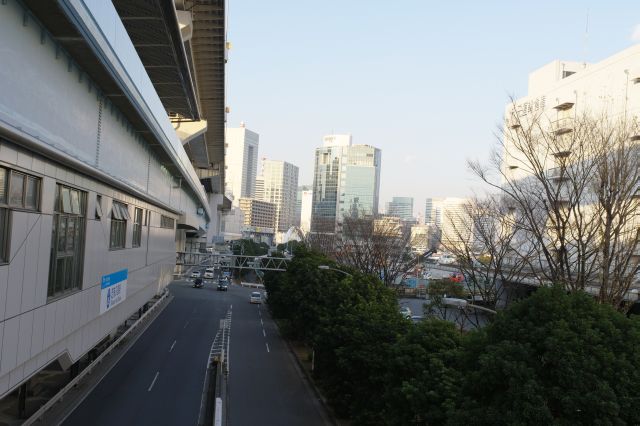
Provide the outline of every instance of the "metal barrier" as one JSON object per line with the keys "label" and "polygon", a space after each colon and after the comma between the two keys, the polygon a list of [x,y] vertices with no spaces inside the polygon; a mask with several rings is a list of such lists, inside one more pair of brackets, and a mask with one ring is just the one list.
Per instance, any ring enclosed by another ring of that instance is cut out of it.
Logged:
{"label": "metal barrier", "polygon": [[204,383],[199,416],[197,425],[202,426],[212,424],[220,426],[226,423],[223,410],[223,403],[226,399],[226,383],[230,370],[230,364],[228,355],[229,351],[232,307],[230,307],[224,319],[220,319],[220,326],[212,344],[207,362],[207,366]]}
{"label": "metal barrier", "polygon": [[23,426],[31,425],[41,420],[42,416],[53,406],[57,403],[62,401],[66,393],[77,385],[79,381],[83,379],[86,375],[90,374],[95,367],[100,364],[105,357],[111,353],[113,349],[117,347],[134,330],[153,312],[167,300],[169,293],[166,289],[162,296],[134,323],[115,341],[110,345],[90,364],[65,386],[23,423]]}

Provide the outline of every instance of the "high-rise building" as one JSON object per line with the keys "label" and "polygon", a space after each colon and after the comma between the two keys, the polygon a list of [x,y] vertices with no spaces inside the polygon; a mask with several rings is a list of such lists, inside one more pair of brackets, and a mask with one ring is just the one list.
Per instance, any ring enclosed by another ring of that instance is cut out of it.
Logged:
{"label": "high-rise building", "polygon": [[381,153],[380,149],[367,145],[351,145],[351,135],[328,135],[323,138],[323,146],[316,149],[315,156],[311,232],[324,233],[341,233],[342,218],[346,216],[353,217],[376,215],[378,211],[381,162]]}
{"label": "high-rise building", "polygon": [[259,135],[256,133],[247,129],[242,122],[239,128],[226,128],[225,155],[225,194],[233,199],[233,205],[237,207],[240,198],[251,198],[255,196],[255,190],[258,162],[258,153]]}
{"label": "high-rise building", "polygon": [[311,191],[311,185],[302,185],[298,186],[296,199],[294,225],[300,227],[302,221],[301,217],[302,213],[302,202],[303,192],[307,191]]}
{"label": "high-rise building", "polygon": [[387,215],[399,218],[404,221],[409,221],[413,219],[413,197],[393,197],[392,201],[387,203],[387,207],[386,212]]}
{"label": "high-rise building", "polygon": [[263,181],[264,188],[261,200],[276,204],[276,232],[286,232],[293,224],[294,226],[299,167],[284,161],[263,159],[261,168],[262,172],[261,177]]}
{"label": "high-rise building", "polygon": [[264,198],[264,180],[263,176],[258,176],[256,179],[255,185],[255,189],[254,198],[258,200],[263,200]]}
{"label": "high-rise building", "polygon": [[427,198],[425,204],[424,224],[427,225],[442,226],[442,206],[443,198]]}
{"label": "high-rise building", "polygon": [[248,198],[241,198],[239,201],[240,208],[244,214],[244,225],[250,227],[270,228],[273,233],[276,223],[276,205],[269,202]]}
{"label": "high-rise building", "polygon": [[440,202],[441,216],[441,223],[434,225],[439,228],[441,232],[441,241],[445,247],[463,243],[468,243],[472,235],[472,229],[465,205],[470,201],[466,198],[460,198],[446,197]]}
{"label": "high-rise building", "polygon": [[302,231],[306,233],[310,232],[311,227],[312,209],[313,196],[313,192],[310,188],[309,190],[303,190],[301,193],[301,202],[300,223],[300,227]]}

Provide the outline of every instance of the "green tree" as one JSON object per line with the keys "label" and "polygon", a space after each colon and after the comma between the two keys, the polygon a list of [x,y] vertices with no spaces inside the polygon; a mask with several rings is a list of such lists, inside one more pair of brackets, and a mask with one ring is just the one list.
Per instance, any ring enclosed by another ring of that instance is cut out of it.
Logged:
{"label": "green tree", "polygon": [[461,335],[450,322],[433,319],[424,321],[409,329],[399,340],[392,350],[385,376],[386,383],[384,399],[386,424],[393,425],[438,425],[445,424],[449,414],[455,409],[460,390],[461,376],[456,365],[461,349]]}
{"label": "green tree", "polygon": [[326,308],[313,340],[316,356],[316,376],[329,401],[339,415],[351,418],[354,424],[367,425],[377,425],[386,423],[383,415],[385,381],[388,364],[392,356],[392,350],[399,336],[405,333],[411,324],[399,315],[397,301],[393,291],[385,287],[381,281],[373,277],[356,273],[351,277],[345,277],[326,286]]}
{"label": "green tree", "polygon": [[640,424],[640,322],[627,318],[609,306],[598,305],[592,297],[583,293],[567,295],[561,288],[541,288],[529,298],[500,313],[495,321],[483,330],[470,334],[465,345],[465,355],[461,358],[460,369],[465,379],[460,404],[452,424],[511,425],[515,424],[530,425],[553,424],[564,425],[587,424],[611,425]]}

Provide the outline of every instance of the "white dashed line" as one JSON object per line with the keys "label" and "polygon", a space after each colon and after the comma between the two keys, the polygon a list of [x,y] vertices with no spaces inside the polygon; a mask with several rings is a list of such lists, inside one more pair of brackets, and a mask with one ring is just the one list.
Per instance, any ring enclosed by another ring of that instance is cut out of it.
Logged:
{"label": "white dashed line", "polygon": [[267,352],[271,352],[270,351],[268,343],[265,343],[266,345]]}
{"label": "white dashed line", "polygon": [[171,346],[169,350],[169,352],[173,352],[172,351],[176,343],[176,340],[174,340],[172,345]]}
{"label": "white dashed line", "polygon": [[185,328],[189,325],[189,321],[187,321],[184,326],[183,328],[184,328],[187,329]]}
{"label": "white dashed line", "polygon": [[155,376],[151,384],[148,389],[148,391],[149,393],[152,389],[159,375],[159,371],[157,371]]}
{"label": "white dashed line", "polygon": [[262,330],[263,332],[263,336],[266,337],[266,333],[264,329]]}
{"label": "white dashed line", "polygon": [[264,320],[260,319],[262,327],[263,325],[264,327],[263,321]]}

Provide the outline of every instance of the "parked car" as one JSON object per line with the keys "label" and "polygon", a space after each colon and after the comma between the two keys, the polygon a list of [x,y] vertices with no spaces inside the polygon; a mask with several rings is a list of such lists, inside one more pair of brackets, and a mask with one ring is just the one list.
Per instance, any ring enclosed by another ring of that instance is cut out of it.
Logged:
{"label": "parked car", "polygon": [[261,304],[262,300],[262,297],[260,292],[252,292],[250,296],[250,303],[253,304]]}
{"label": "parked car", "polygon": [[447,254],[443,254],[438,261],[438,264],[443,265],[448,265],[456,263],[456,259],[453,255]]}
{"label": "parked car", "polygon": [[194,281],[193,287],[196,288],[203,288],[203,281],[202,279],[198,277]]}
{"label": "parked car", "polygon": [[201,278],[201,271],[197,270],[199,271],[193,271],[190,276],[192,278]]}
{"label": "parked car", "polygon": [[407,306],[402,306],[400,309],[400,313],[403,317],[407,319],[411,319],[412,317],[412,313],[411,309]]}

